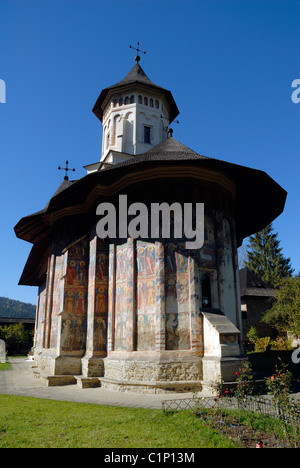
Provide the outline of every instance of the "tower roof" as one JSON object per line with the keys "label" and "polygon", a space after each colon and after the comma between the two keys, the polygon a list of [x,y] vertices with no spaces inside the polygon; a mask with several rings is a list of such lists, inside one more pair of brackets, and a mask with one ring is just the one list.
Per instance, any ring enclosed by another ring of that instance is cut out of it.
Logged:
{"label": "tower roof", "polygon": [[154,83],[149,79],[140,65],[137,61],[134,66],[123,80],[117,83],[102,90],[92,110],[95,115],[102,121],[103,115],[103,110],[102,106],[109,92],[115,91],[129,85],[140,85],[145,86],[152,89],[164,94],[170,106],[169,118],[171,123],[176,117],[179,113],[177,106],[171,92],[159,86]]}

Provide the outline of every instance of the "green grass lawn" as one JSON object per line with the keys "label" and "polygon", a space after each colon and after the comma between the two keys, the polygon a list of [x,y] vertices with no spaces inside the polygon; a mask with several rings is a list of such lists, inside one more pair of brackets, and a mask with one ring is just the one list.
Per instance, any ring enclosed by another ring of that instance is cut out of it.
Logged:
{"label": "green grass lawn", "polygon": [[11,364],[7,362],[8,363],[0,363],[0,372],[3,371],[12,370],[12,366]]}
{"label": "green grass lawn", "polygon": [[113,407],[91,404],[46,400],[28,397],[19,397],[7,395],[0,395],[0,448],[146,448],[231,448],[238,447],[231,440],[206,425],[204,421],[196,417],[192,412],[164,413],[160,410]]}

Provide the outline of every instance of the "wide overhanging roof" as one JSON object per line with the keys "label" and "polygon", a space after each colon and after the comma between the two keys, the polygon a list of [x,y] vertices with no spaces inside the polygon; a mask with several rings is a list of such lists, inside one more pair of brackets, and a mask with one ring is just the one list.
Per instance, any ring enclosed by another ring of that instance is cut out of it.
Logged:
{"label": "wide overhanging roof", "polygon": [[55,220],[74,214],[74,206],[77,215],[84,215],[92,205],[91,194],[101,188],[101,198],[105,200],[105,193],[109,194],[110,187],[122,187],[119,181],[131,186],[140,181],[139,176],[144,171],[150,169],[155,173],[155,178],[164,178],[163,173],[170,169],[186,167],[207,169],[228,177],[234,184],[236,189],[235,212],[237,239],[238,245],[242,244],[243,239],[254,233],[259,231],[269,224],[282,213],[287,195],[286,191],[269,176],[265,172],[197,154],[189,148],[172,138],[169,138],[150,150],[127,161],[88,175],[74,182],[64,182],[45,208],[41,211],[21,219],[15,228],[15,232],[18,237],[34,244],[50,238],[52,226]]}

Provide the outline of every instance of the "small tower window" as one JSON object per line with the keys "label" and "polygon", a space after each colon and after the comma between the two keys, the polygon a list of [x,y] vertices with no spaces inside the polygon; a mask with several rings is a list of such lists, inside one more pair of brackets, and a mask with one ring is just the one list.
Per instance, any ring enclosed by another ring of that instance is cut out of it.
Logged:
{"label": "small tower window", "polygon": [[146,97],[144,97],[144,105],[148,106],[148,98]]}
{"label": "small tower window", "polygon": [[126,96],[125,101],[125,105],[128,105],[129,103],[129,98],[130,97]]}
{"label": "small tower window", "polygon": [[155,106],[158,110],[159,106],[159,101],[157,100],[155,100]]}
{"label": "small tower window", "polygon": [[150,98],[150,107],[153,107],[153,100],[154,99]]}
{"label": "small tower window", "polygon": [[138,97],[138,103],[141,104],[142,104],[143,100],[142,101],[142,97],[140,94]]}
{"label": "small tower window", "polygon": [[119,106],[122,106],[123,104],[123,98],[121,98],[123,97],[119,98]]}
{"label": "small tower window", "polygon": [[130,99],[130,103],[134,103],[134,95],[131,95]]}
{"label": "small tower window", "polygon": [[202,295],[202,307],[205,308],[211,308],[211,283],[209,275],[203,274],[201,279]]}
{"label": "small tower window", "polygon": [[151,127],[147,126],[144,126],[144,143],[146,143],[150,144],[151,142]]}
{"label": "small tower window", "polygon": [[118,102],[119,101],[115,100],[113,102],[113,107],[116,107]]}
{"label": "small tower window", "polygon": [[108,149],[110,144],[110,134],[108,134],[106,138],[106,149]]}

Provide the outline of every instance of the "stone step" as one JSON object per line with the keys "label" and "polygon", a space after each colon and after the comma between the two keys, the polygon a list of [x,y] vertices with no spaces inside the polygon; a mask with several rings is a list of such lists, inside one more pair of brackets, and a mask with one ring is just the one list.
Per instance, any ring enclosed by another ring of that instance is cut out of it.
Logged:
{"label": "stone step", "polygon": [[77,382],[75,377],[71,375],[66,375],[48,376],[38,372],[39,371],[33,371],[35,377],[40,379],[40,380],[45,386],[49,387],[54,386],[58,386],[75,385]]}
{"label": "stone step", "polygon": [[91,377],[75,376],[77,383],[78,386],[83,389],[90,388],[94,388],[102,386],[98,377]]}

